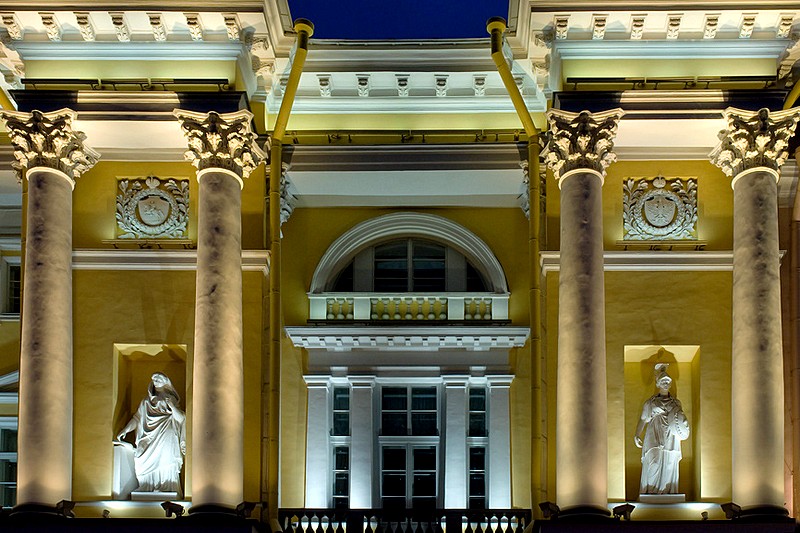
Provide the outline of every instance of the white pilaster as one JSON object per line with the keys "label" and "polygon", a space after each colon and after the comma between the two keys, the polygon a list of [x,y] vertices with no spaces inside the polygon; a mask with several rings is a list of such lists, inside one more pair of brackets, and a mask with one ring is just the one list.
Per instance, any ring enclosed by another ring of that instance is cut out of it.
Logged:
{"label": "white pilaster", "polygon": [[445,387],[445,439],[444,505],[446,509],[462,509],[467,507],[468,459],[467,450],[468,384],[468,376],[445,376],[443,380]]}
{"label": "white pilaster", "polygon": [[65,109],[51,113],[0,112],[14,146],[15,168],[26,175],[28,183],[27,224],[21,338],[18,440],[17,506],[21,508],[31,504],[51,507],[61,500],[71,499],[72,477],[73,375],[72,314],[72,192],[77,178],[96,163],[98,154],[82,144],[85,135],[72,129],[75,112]]}
{"label": "white pilaster", "polygon": [[375,376],[351,376],[349,379],[351,383],[351,400],[350,404],[351,422],[350,469],[350,508],[355,509],[368,509],[373,507],[373,473],[374,455],[373,446],[375,435],[373,417],[373,394],[375,383]]}
{"label": "white pilaster", "polygon": [[330,401],[330,376],[304,376],[308,389],[308,402],[306,452],[306,473],[305,506],[309,508],[327,508],[330,504],[328,494],[331,483],[330,475],[332,468],[330,461],[331,447],[329,443],[331,406]]}
{"label": "white pilaster", "polygon": [[488,504],[490,508],[499,509],[511,509],[510,413],[509,394],[513,376],[488,376],[488,415],[489,419],[488,448],[489,459],[488,482]]}

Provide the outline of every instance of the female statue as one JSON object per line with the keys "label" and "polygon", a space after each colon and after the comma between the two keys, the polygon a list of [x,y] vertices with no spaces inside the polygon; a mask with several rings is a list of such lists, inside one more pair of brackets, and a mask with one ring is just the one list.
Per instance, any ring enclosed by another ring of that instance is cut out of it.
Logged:
{"label": "female statue", "polygon": [[136,448],[134,454],[135,473],[139,486],[137,490],[143,492],[174,492],[181,493],[179,477],[185,453],[185,414],[179,407],[179,396],[167,375],[157,372],[152,375],[146,398],[141,401],[136,412],[117,437],[121,441],[130,432],[135,430],[135,440]]}
{"label": "female statue", "polygon": [[[678,494],[679,463],[682,457],[680,442],[689,437],[689,424],[682,409],[681,402],[668,393],[673,379],[667,374],[668,363],[655,365],[655,380],[659,391],[644,403],[634,439],[637,447],[642,448],[642,470],[640,488],[640,494]],[[640,436],[644,430],[644,439]]]}

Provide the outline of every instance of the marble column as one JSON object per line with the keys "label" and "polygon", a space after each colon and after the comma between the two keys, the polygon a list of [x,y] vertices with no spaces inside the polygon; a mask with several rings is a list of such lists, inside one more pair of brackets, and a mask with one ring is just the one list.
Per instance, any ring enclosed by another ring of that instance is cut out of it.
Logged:
{"label": "marble column", "polygon": [[251,129],[252,114],[245,110],[221,115],[215,112],[203,113],[175,110],[175,114],[188,141],[187,159],[196,167],[199,186],[195,333],[193,357],[192,478],[192,511],[198,511],[233,508],[243,501],[243,439],[244,423],[243,408],[241,221],[241,190],[245,179],[258,165],[265,156],[255,143],[255,135]]}
{"label": "marble column", "polygon": [[489,469],[488,498],[489,509],[508,509],[512,507],[511,496],[511,463],[510,456],[511,452],[510,431],[510,387],[513,379],[511,375],[487,376],[488,392],[488,449],[489,453],[488,462]]}
{"label": "marble column", "polygon": [[766,109],[754,112],[729,108],[724,112],[728,127],[721,135],[721,141],[710,157],[731,179],[734,196],[732,396],[733,501],[748,511],[759,514],[766,512],[785,514],[784,473],[784,381],[782,351],[777,185],[780,168],[787,158],[788,141],[800,117],[800,108],[771,113]]}
{"label": "marble column", "polygon": [[74,111],[64,109],[50,113],[1,111],[14,147],[15,168],[28,179],[27,234],[24,268],[24,295],[22,313],[19,399],[17,509],[39,505],[53,507],[61,500],[71,499],[72,477],[73,372],[72,331],[72,191],[78,177],[96,163],[99,154],[84,145],[85,135],[73,129],[72,123],[77,115]]}
{"label": "marble column", "polygon": [[619,109],[596,114],[584,111],[578,114],[555,110],[548,111],[551,137],[545,160],[557,179],[561,192],[559,302],[556,433],[556,502],[564,512],[607,514],[607,422],[602,203],[602,188],[606,167],[616,159],[612,150],[618,122],[624,112]]}
{"label": "marble column", "polygon": [[304,376],[308,391],[306,449],[306,463],[305,508],[325,508],[329,506],[330,502],[328,494],[331,484],[330,479],[331,465],[329,459],[331,452],[329,437],[331,433],[331,427],[330,376]]}

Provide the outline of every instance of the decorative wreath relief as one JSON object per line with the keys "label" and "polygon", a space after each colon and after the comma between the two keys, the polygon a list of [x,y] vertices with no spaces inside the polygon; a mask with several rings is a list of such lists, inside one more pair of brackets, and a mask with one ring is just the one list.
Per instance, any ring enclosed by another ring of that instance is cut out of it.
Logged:
{"label": "decorative wreath relief", "polygon": [[629,179],[623,183],[623,223],[625,240],[696,240],[697,206],[697,185],[695,180],[666,179],[660,176],[651,180],[643,179]]}
{"label": "decorative wreath relief", "polygon": [[169,179],[163,182],[157,178],[151,176],[144,179],[119,180],[119,192],[116,202],[116,218],[118,225],[119,239],[132,239],[153,238],[176,239],[186,238],[189,201],[189,181]]}

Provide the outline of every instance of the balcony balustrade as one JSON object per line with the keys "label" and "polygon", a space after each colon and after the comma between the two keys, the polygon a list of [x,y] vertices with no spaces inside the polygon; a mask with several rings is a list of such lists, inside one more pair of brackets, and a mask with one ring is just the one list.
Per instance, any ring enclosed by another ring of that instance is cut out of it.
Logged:
{"label": "balcony balustrade", "polygon": [[313,321],[455,321],[473,322],[508,320],[508,294],[480,293],[452,293],[430,294],[325,293],[309,295],[309,318]]}

